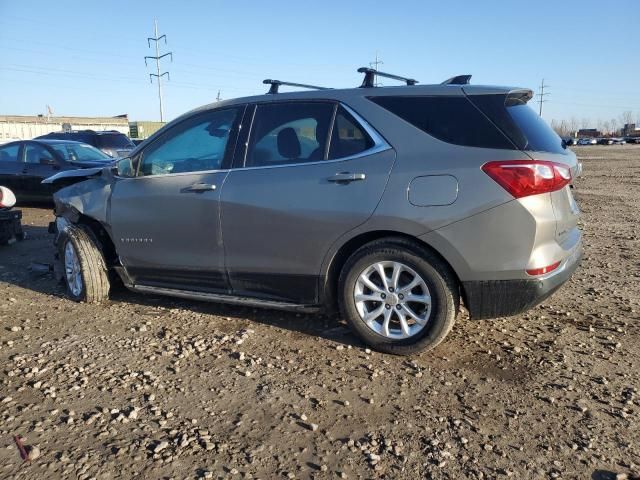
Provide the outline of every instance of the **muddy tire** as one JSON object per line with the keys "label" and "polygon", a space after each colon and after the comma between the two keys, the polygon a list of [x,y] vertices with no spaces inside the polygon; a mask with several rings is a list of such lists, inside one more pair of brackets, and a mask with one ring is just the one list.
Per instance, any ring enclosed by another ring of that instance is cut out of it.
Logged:
{"label": "muddy tire", "polygon": [[62,266],[62,280],[66,286],[69,297],[78,302],[97,303],[108,299],[110,284],[105,260],[99,242],[89,228],[76,225],[69,225],[61,232],[58,244],[59,250],[59,256]]}
{"label": "muddy tire", "polygon": [[412,242],[400,238],[375,241],[360,248],[345,263],[339,279],[339,300],[341,312],[351,328],[365,343],[382,352],[401,355],[408,355],[433,349],[442,342],[453,326],[459,309],[460,295],[455,275],[447,264],[432,252]]}

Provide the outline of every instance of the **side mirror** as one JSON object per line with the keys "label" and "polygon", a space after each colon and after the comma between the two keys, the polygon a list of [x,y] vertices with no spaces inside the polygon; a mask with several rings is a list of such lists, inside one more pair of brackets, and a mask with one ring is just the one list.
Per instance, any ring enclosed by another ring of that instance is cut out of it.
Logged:
{"label": "side mirror", "polygon": [[116,174],[121,177],[133,177],[135,174],[135,170],[131,158],[127,157],[117,161],[115,166],[116,168]]}

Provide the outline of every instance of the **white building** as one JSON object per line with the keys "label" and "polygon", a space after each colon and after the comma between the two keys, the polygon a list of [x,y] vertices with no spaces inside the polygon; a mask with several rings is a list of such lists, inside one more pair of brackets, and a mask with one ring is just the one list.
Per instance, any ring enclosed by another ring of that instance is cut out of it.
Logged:
{"label": "white building", "polygon": [[129,136],[129,126],[127,114],[115,117],[71,117],[45,116],[41,115],[35,116],[24,116],[0,115],[0,143],[4,143],[15,140],[28,140],[54,131],[71,130],[94,130],[96,131],[115,130]]}

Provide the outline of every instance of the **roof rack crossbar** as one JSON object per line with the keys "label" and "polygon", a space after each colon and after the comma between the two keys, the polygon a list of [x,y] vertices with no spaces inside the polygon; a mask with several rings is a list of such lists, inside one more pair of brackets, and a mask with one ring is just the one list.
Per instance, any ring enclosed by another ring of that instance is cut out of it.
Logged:
{"label": "roof rack crossbar", "polygon": [[441,83],[441,85],[465,85],[470,84],[470,82],[472,75],[458,75],[448,79]]}
{"label": "roof rack crossbar", "polygon": [[415,85],[419,82],[417,80],[396,75],[388,73],[378,71],[375,69],[366,67],[362,67],[357,70],[359,74],[360,73],[364,73],[365,75],[361,88],[369,88],[375,86],[375,77],[378,76],[400,81],[405,82],[407,86]]}
{"label": "roof rack crossbar", "polygon": [[270,85],[270,90],[266,93],[271,94],[275,94],[279,93],[279,87],[282,85],[309,89],[322,90],[326,90],[330,88],[324,87],[298,83],[288,82],[272,79],[265,79],[262,84],[266,84]]}

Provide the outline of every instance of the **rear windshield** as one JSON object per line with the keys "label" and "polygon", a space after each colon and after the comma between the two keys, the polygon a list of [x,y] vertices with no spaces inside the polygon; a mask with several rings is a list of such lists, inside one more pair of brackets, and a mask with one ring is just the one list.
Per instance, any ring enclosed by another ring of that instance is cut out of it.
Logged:
{"label": "rear windshield", "polygon": [[114,160],[112,158],[101,151],[89,145],[80,143],[64,143],[60,144],[50,144],[50,146],[68,162],[109,162]]}
{"label": "rear windshield", "polygon": [[131,149],[135,147],[135,146],[127,136],[123,134],[101,134],[97,135],[96,146],[100,148],[115,149]]}
{"label": "rear windshield", "polygon": [[378,96],[369,99],[407,122],[439,140],[449,143],[464,146],[504,149],[514,149],[513,144],[464,96]]}
{"label": "rear windshield", "polygon": [[520,150],[567,154],[567,149],[562,140],[544,120],[527,104],[529,97],[521,94],[492,94],[490,95],[470,95],[469,99],[493,121],[514,143]]}

